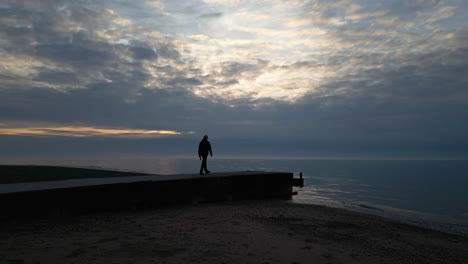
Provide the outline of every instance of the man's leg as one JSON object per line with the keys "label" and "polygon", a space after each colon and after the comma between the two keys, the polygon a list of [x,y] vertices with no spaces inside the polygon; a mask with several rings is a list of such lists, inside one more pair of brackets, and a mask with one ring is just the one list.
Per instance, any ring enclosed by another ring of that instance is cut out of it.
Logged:
{"label": "man's leg", "polygon": [[200,174],[203,174],[203,171],[207,172],[205,171],[207,171],[206,166],[207,168],[207,156],[204,156],[203,154],[202,158],[202,162],[200,170]]}
{"label": "man's leg", "polygon": [[207,169],[207,162],[208,156],[205,157],[205,162],[204,167],[205,165],[205,171],[207,174],[211,172]]}
{"label": "man's leg", "polygon": [[207,157],[209,156],[203,156],[202,167],[206,173],[210,173],[209,172],[207,168]]}
{"label": "man's leg", "polygon": [[207,166],[205,165],[206,161],[206,160],[204,156],[202,156],[202,160],[200,170],[200,175],[203,175],[204,166]]}

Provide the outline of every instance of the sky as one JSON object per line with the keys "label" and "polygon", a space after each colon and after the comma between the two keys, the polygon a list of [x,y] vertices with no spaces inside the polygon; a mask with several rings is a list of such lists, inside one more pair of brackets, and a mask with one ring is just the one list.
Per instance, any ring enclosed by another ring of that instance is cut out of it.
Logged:
{"label": "sky", "polygon": [[98,0],[3,0],[0,6],[0,157],[17,157],[51,155],[197,155],[198,143],[205,134],[209,135],[215,155],[245,155],[297,157],[468,157],[468,0],[256,0],[192,0],[182,1],[144,0]]}

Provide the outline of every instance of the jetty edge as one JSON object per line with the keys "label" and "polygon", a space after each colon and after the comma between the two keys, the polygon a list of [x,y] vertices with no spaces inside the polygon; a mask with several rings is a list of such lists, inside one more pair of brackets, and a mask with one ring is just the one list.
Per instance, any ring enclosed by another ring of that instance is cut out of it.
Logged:
{"label": "jetty edge", "polygon": [[[190,174],[166,175],[155,175],[135,173],[116,172],[117,177],[108,176],[92,178],[89,171],[79,167],[80,172],[87,173],[85,178],[77,178],[76,174],[72,179],[67,179],[67,175],[63,175],[64,180],[59,180],[0,184],[0,207],[2,211],[0,220],[21,217],[27,217],[43,215],[62,215],[77,214],[109,210],[121,210],[141,208],[147,208],[180,204],[255,199],[290,199],[293,194],[293,186],[303,186],[303,179],[295,179],[292,172],[275,172],[253,171],[211,173],[206,175]],[[93,169],[99,175],[111,175],[108,170],[104,173]],[[72,171],[76,168],[59,167],[64,171]],[[34,174],[34,169],[29,171]],[[56,167],[50,167],[53,171]]]}

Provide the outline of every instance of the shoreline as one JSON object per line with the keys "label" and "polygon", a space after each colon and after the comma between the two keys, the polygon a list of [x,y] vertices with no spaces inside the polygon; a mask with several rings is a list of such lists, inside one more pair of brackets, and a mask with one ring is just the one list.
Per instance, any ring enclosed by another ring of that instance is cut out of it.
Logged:
{"label": "shoreline", "polygon": [[294,201],[294,197],[292,203],[296,204],[315,205],[352,211],[353,212],[362,213],[368,215],[378,216],[391,221],[396,221],[415,226],[436,231],[444,232],[450,234],[468,237],[468,224],[451,219],[416,211],[409,211],[399,208],[385,207],[383,208],[378,205],[363,205],[359,203],[352,203],[345,201],[335,201],[327,203],[325,202],[315,203],[299,201]]}
{"label": "shoreline", "polygon": [[327,263],[465,263],[468,258],[468,238],[414,226],[372,215],[316,205],[298,204],[282,201],[256,201],[223,202],[158,208],[149,210],[105,212],[76,216],[24,220],[2,224],[0,231],[0,258],[13,263],[136,263]]}

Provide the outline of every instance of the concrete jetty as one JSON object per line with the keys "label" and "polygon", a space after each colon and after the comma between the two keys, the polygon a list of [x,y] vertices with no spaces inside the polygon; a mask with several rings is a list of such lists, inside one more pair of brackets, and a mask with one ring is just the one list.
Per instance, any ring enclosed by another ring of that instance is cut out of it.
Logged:
{"label": "concrete jetty", "polygon": [[44,214],[75,214],[105,210],[116,210],[162,206],[177,204],[254,199],[268,199],[272,198],[287,199],[293,195],[293,185],[299,186],[304,183],[299,179],[294,179],[293,173],[283,172],[242,171],[244,172],[233,172],[213,173],[205,175],[190,174],[176,175],[139,175],[98,178],[83,178],[62,180],[0,184],[0,207],[2,211],[0,219],[18,216],[32,216]]}

